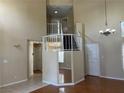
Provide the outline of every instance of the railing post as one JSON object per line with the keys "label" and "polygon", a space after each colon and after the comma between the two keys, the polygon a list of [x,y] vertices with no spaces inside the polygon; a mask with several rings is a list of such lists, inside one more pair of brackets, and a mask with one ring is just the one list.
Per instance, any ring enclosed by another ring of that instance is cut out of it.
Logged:
{"label": "railing post", "polygon": [[64,51],[64,46],[63,35],[59,35],[60,37],[61,46],[61,50]]}
{"label": "railing post", "polygon": [[71,35],[71,51],[73,51],[73,35]]}

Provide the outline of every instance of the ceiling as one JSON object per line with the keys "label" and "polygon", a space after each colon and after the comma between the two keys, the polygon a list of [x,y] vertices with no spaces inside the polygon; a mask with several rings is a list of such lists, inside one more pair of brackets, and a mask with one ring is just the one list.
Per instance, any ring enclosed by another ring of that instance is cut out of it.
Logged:
{"label": "ceiling", "polygon": [[[47,14],[53,17],[63,17],[67,15],[69,11],[72,11],[72,6],[48,6],[47,9]],[[53,12],[55,11],[57,10],[59,12],[56,14]]]}

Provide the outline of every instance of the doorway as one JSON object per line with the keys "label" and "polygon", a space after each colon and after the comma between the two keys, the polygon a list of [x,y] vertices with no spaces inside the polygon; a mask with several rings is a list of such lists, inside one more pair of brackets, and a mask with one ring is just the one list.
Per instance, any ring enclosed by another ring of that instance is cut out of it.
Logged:
{"label": "doorway", "polygon": [[29,62],[28,67],[28,75],[29,79],[32,78],[37,78],[35,77],[39,78],[37,77],[42,78],[42,43],[38,41],[29,41],[28,44],[28,51],[29,49],[28,54],[29,58],[28,56],[29,60],[28,58],[29,61],[28,64]]}
{"label": "doorway", "polygon": [[87,75],[98,76],[100,76],[100,57],[99,53],[100,55],[99,50],[99,45],[97,44],[87,44],[86,47],[87,60],[86,67],[87,71]]}

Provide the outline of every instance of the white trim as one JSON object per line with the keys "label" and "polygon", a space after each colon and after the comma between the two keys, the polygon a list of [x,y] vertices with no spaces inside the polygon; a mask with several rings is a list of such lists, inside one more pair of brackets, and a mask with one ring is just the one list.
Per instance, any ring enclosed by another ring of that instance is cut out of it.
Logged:
{"label": "white trim", "polygon": [[76,84],[73,83],[67,83],[63,84],[57,84],[57,86],[72,86]]}
{"label": "white trim", "polygon": [[99,76],[99,77],[108,79],[119,80],[124,80],[124,78],[118,78],[106,76]]}
{"label": "white trim", "polygon": [[74,83],[74,85],[75,85],[85,80],[85,78],[83,78],[79,80]]}
{"label": "white trim", "polygon": [[72,36],[70,35],[74,36],[81,37],[76,34],[51,34],[49,35],[40,36],[42,37],[40,38],[44,37],[48,37],[59,36]]}
{"label": "white trim", "polygon": [[60,69],[71,70],[71,68],[65,67],[60,67]]}
{"label": "white trim", "polygon": [[[74,51],[71,51],[71,67],[72,73],[71,71],[72,77],[72,82],[74,82],[74,61],[73,57],[74,55]],[[71,38],[71,42],[74,42],[72,40],[72,36]],[[73,50],[73,45],[71,45],[72,47]]]}
{"label": "white trim", "polygon": [[15,82],[10,83],[2,85],[0,87],[1,88],[13,85],[18,84],[24,82],[25,82],[29,79],[26,79],[22,80]]}
{"label": "white trim", "polygon": [[55,86],[72,86],[77,84],[85,80],[83,77],[82,79],[81,79],[78,81],[74,83],[68,83],[62,84],[58,84],[51,82],[43,80],[43,83],[47,83],[49,86],[51,84]]}
{"label": "white trim", "polygon": [[74,83],[70,83],[62,84],[58,84],[51,82],[43,80],[43,83],[47,83],[49,86],[51,84],[55,86],[69,86],[76,85]]}
{"label": "white trim", "polygon": [[51,84],[57,86],[58,84],[51,82],[44,80],[43,79],[43,83],[45,83],[49,85]]}

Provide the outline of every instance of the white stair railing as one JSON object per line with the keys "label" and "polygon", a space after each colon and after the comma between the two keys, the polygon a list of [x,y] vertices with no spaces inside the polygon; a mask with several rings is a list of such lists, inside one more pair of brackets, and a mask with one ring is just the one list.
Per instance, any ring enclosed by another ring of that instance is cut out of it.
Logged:
{"label": "white stair railing", "polygon": [[42,37],[43,40],[44,50],[49,51],[81,51],[82,49],[82,38],[79,36],[75,34],[54,34],[52,35],[47,35]]}

